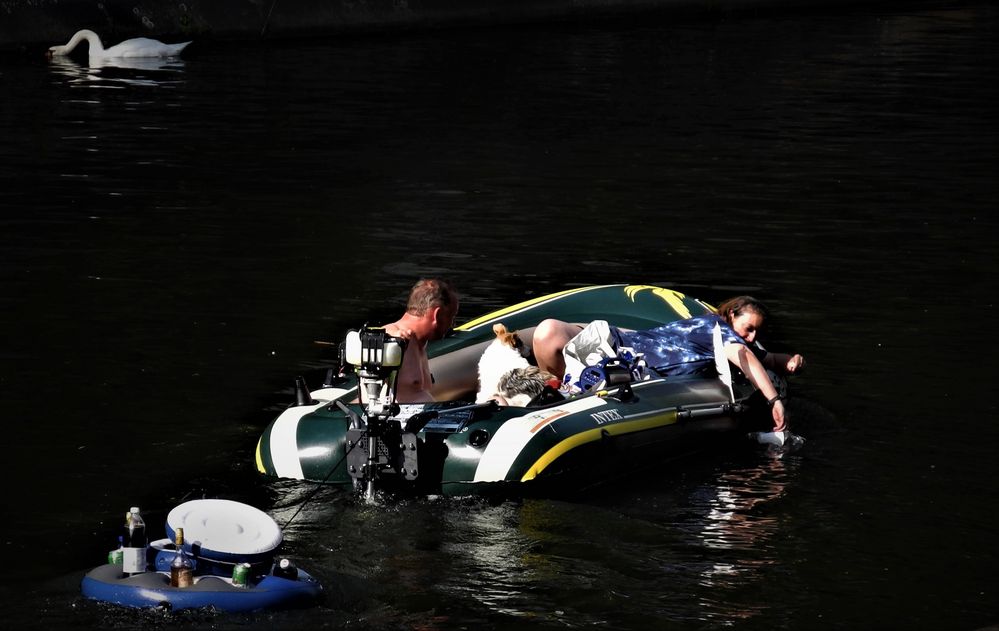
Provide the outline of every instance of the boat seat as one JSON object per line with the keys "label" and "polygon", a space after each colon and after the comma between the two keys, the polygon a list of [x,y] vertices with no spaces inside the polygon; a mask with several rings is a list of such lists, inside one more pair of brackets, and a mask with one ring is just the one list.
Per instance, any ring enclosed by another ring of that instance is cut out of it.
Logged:
{"label": "boat seat", "polygon": [[[437,401],[474,400],[478,387],[478,362],[487,347],[496,338],[491,334],[485,341],[458,350],[441,357],[434,357],[429,360],[431,372],[434,378],[434,384],[431,393]],[[527,346],[532,339],[535,326],[516,330],[518,334]]]}

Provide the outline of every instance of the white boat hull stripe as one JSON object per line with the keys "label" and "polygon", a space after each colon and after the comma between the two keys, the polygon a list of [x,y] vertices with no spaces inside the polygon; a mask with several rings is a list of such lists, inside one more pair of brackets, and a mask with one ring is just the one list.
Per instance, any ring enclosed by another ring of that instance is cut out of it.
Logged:
{"label": "white boat hull stripe", "polygon": [[284,412],[276,419],[271,428],[269,445],[271,461],[278,477],[297,479],[304,479],[300,461],[297,440],[297,430],[301,418],[325,403],[321,403],[317,405],[292,407]]}
{"label": "white boat hull stripe", "polygon": [[590,396],[566,404],[532,412],[524,416],[506,421],[499,429],[486,446],[476,470],[474,478],[474,482],[492,482],[504,480],[514,462],[527,444],[539,431],[543,431],[557,419],[589,409],[607,405],[600,397]]}

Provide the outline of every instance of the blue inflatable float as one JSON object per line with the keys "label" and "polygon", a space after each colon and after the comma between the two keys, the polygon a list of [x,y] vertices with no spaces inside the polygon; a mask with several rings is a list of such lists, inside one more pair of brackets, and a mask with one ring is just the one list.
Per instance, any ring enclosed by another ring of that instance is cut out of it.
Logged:
{"label": "blue inflatable float", "polygon": [[[151,542],[147,551],[148,571],[127,575],[120,564],[105,564],[85,574],[80,589],[86,598],[131,607],[163,607],[173,609],[208,608],[231,612],[306,606],[315,602],[322,592],[322,586],[314,577],[287,562],[275,564],[275,555],[282,541],[280,529],[269,516],[253,507],[233,501],[213,499],[187,502],[173,509],[167,517],[166,531],[172,538],[177,529],[183,528],[185,534],[184,551],[195,563],[193,585],[185,587],[170,586],[170,565],[178,553],[169,538]],[[245,573],[238,583],[233,581],[233,570],[239,565]]]}

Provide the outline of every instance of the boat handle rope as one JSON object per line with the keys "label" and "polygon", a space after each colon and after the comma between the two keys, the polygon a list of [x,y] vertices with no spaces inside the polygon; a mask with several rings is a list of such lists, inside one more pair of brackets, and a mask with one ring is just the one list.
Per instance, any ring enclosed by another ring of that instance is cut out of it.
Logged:
{"label": "boat handle rope", "polygon": [[272,0],[271,4],[261,30],[260,37],[263,38],[266,36],[269,26],[271,19],[272,14],[276,4],[277,0]]}
{"label": "boat handle rope", "polygon": [[[343,455],[331,468],[327,475],[321,481],[317,483],[314,489],[308,494],[294,514],[286,521],[282,529],[286,529],[290,524],[300,513],[326,483],[340,465],[357,444],[362,441],[358,440],[348,446]],[[340,401],[335,402],[349,417],[353,418],[356,414]],[[366,429],[361,438],[365,437],[368,433]]]}

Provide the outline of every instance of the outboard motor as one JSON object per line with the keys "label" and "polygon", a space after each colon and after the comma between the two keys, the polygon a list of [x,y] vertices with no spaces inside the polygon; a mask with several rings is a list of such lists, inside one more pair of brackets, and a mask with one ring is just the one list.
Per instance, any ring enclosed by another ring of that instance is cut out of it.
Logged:
{"label": "outboard motor", "polygon": [[345,344],[345,358],[347,363],[356,367],[359,380],[359,400],[365,411],[365,419],[354,418],[347,435],[348,447],[348,471],[355,481],[355,488],[364,488],[366,497],[370,500],[374,497],[376,481],[384,472],[393,471],[408,480],[414,480],[417,474],[416,457],[417,436],[413,433],[402,431],[401,424],[392,418],[399,414],[399,406],[396,400],[396,381],[406,345],[405,340],[387,335],[382,329],[365,329],[348,331]]}
{"label": "outboard motor", "polygon": [[396,385],[395,380],[401,365],[406,342],[404,340],[386,335],[384,330],[363,328],[359,331],[348,331],[345,348],[346,361],[357,367],[360,387],[360,402],[365,405],[368,416],[386,419],[398,413],[398,406],[395,400]]}

